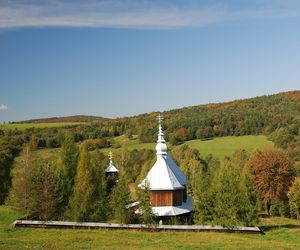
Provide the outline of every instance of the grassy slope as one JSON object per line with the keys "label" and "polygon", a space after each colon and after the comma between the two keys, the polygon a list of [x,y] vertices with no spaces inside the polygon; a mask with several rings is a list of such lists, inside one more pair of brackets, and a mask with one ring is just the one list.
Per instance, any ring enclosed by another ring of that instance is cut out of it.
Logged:
{"label": "grassy slope", "polygon": [[64,127],[74,125],[79,125],[84,123],[82,122],[60,122],[56,123],[30,123],[12,124],[0,124],[0,129],[5,129],[3,130],[11,129],[15,129],[24,130],[30,128],[38,128],[55,127]]}
{"label": "grassy slope", "polygon": [[[211,140],[201,141],[203,140],[193,140],[183,143],[190,147],[199,150],[201,156],[205,157],[210,154],[221,159],[225,156],[229,156],[237,150],[240,149],[244,149],[248,151],[251,151],[255,149],[262,149],[266,147],[272,147],[273,145],[272,141],[268,141],[266,137],[262,135],[254,136],[251,135],[247,136],[240,136],[222,137],[218,137]],[[129,150],[146,148],[155,150],[155,143],[140,143],[137,139],[133,140],[127,140],[124,136],[120,136],[115,138],[115,142]],[[102,151],[106,153],[110,150],[116,152],[122,149],[119,148],[115,149],[103,149]]]}
{"label": "grassy slope", "polygon": [[[203,141],[199,140],[195,140],[189,141],[185,143],[192,148],[198,149],[201,156],[206,157],[209,153],[221,159],[227,155],[229,156],[237,150],[239,149],[243,149],[251,151],[255,149],[262,149],[266,147],[272,147],[273,143],[267,140],[265,136],[260,135],[258,136],[250,136],[228,137],[219,137],[211,140]],[[141,150],[142,148],[155,150],[155,143],[140,143],[137,139],[131,140],[128,139],[123,136],[119,136],[114,138],[116,144],[123,146],[119,148],[109,148],[101,149],[102,152],[107,155],[110,150],[116,153],[121,152],[122,148],[130,150],[136,149]],[[34,152],[38,157],[49,158],[53,156],[57,155],[60,149],[42,149]]]}
{"label": "grassy slope", "polygon": [[261,135],[257,136],[248,135],[250,136],[244,136],[234,137],[236,136],[228,137],[218,137],[211,140],[204,141],[196,140],[189,141],[185,143],[189,146],[198,150],[202,156],[207,156],[208,154],[212,154],[216,157],[222,159],[225,155],[230,156],[234,152],[239,149],[244,149],[248,151],[251,151],[255,149],[262,149],[266,147],[272,147],[273,143],[267,140],[265,136]]}
{"label": "grassy slope", "polygon": [[196,249],[275,249],[300,249],[300,222],[289,219],[279,218],[263,219],[260,225],[269,226],[264,235],[230,234],[224,233],[202,232],[145,232],[118,230],[66,230],[64,229],[60,230],[54,229],[49,230],[43,229],[15,229],[10,225],[14,220],[18,218],[18,214],[4,206],[0,207],[0,249],[99,249]]}

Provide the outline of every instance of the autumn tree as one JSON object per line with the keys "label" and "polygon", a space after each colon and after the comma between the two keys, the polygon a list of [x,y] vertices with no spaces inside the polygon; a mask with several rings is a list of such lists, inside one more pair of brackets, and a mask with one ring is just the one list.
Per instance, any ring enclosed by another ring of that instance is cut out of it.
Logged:
{"label": "autumn tree", "polygon": [[291,210],[292,214],[295,215],[296,215],[297,220],[300,220],[300,177],[297,177],[294,181],[288,193],[289,203]]}
{"label": "autumn tree", "polygon": [[270,209],[272,202],[281,200],[286,194],[288,190],[293,178],[293,174],[292,163],[283,151],[279,149],[267,149],[263,151],[257,151],[252,154],[247,164],[250,170],[252,177],[253,184],[256,191],[260,197],[265,203],[268,214],[270,214]]}

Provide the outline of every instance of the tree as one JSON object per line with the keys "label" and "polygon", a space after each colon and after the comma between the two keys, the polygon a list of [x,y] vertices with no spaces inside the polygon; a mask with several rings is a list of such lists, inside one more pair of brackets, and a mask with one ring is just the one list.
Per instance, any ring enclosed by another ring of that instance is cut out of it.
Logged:
{"label": "tree", "polygon": [[70,198],[73,191],[74,181],[75,179],[77,166],[78,162],[79,150],[74,141],[74,135],[69,133],[65,138],[61,149],[61,156],[62,168],[58,174],[57,172],[57,180],[60,192],[60,200],[61,198],[60,206],[62,213],[66,210],[69,202],[69,198]]}
{"label": "tree", "polygon": [[73,134],[67,134],[63,143],[61,150],[61,158],[64,168],[65,174],[69,182],[70,186],[71,189],[74,184],[74,180],[76,173],[77,164],[78,162],[79,150],[74,141],[74,137]]}
{"label": "tree", "polygon": [[212,177],[210,170],[206,170],[206,171],[202,168],[201,170],[196,177],[196,185],[194,198],[195,208],[195,213],[194,218],[196,223],[199,224],[203,225],[207,224],[211,224],[213,220],[214,210],[214,202],[215,200],[213,191],[211,187]]}
{"label": "tree", "polygon": [[270,214],[270,209],[272,202],[277,201],[283,199],[287,192],[292,181],[293,177],[292,163],[281,149],[267,149],[263,151],[257,151],[252,154],[247,164],[250,170],[252,177],[253,184],[256,191],[265,203],[268,214]]}
{"label": "tree", "polygon": [[112,191],[110,204],[113,218],[120,223],[125,223],[125,224],[129,223],[130,219],[130,213],[127,208],[126,206],[130,203],[130,192],[125,175],[121,176],[117,184],[113,189]]}
{"label": "tree", "polygon": [[286,149],[289,142],[292,142],[294,139],[293,131],[290,129],[286,127],[281,127],[283,128],[276,129],[276,131],[271,134],[270,137],[271,141],[273,141],[274,142],[276,146]]}
{"label": "tree", "polygon": [[98,150],[96,150],[94,155],[92,156],[91,161],[92,168],[93,174],[94,179],[93,182],[95,185],[95,210],[92,216],[93,221],[104,221],[107,219],[108,213],[108,202],[107,204],[108,196],[106,190],[107,189],[107,185],[103,166],[106,161],[105,156]]}
{"label": "tree", "polygon": [[29,206],[32,216],[44,220],[49,220],[57,218],[57,203],[58,205],[57,190],[55,180],[55,166],[51,163],[43,160],[35,161],[31,174],[31,183],[32,187],[31,192],[31,198]]}
{"label": "tree", "polygon": [[295,215],[296,215],[297,220],[300,220],[300,177],[297,177],[294,181],[288,193],[289,203],[291,210],[292,214]]}
{"label": "tree", "polygon": [[242,172],[240,180],[240,182],[241,198],[239,216],[240,220],[244,222],[246,226],[252,226],[258,221],[257,208],[257,196],[255,191],[253,185],[249,171],[248,167],[245,164]]}
{"label": "tree", "polygon": [[31,174],[33,166],[34,159],[31,153],[30,145],[26,145],[21,153],[20,160],[17,162],[12,171],[12,186],[10,190],[7,202],[10,205],[24,211],[27,216],[30,212],[29,208],[30,206],[32,194],[32,189]]}
{"label": "tree", "polygon": [[139,205],[140,216],[142,223],[143,223],[147,225],[151,225],[155,223],[155,216],[152,211],[151,202],[151,195],[149,187],[149,184],[146,180],[146,182],[142,189],[141,187],[138,191],[138,201],[140,202]]}
{"label": "tree", "polygon": [[215,205],[214,222],[221,225],[226,226],[234,226],[240,223],[238,216],[240,202],[241,200],[239,186],[239,178],[240,172],[237,165],[233,164],[229,159],[225,159],[222,163],[217,177],[215,181]]}
{"label": "tree", "polygon": [[85,144],[81,144],[79,159],[75,181],[74,186],[74,190],[70,199],[70,209],[69,213],[72,218],[77,221],[89,221],[94,212],[95,206],[95,188],[93,175],[93,171],[91,165],[90,155]]}
{"label": "tree", "polygon": [[13,183],[7,203],[25,212],[27,216],[33,217],[45,220],[56,218],[57,214],[57,192],[55,182],[54,166],[50,163],[42,160],[38,161],[32,157],[29,144],[27,145],[22,152],[20,160],[13,169]]}

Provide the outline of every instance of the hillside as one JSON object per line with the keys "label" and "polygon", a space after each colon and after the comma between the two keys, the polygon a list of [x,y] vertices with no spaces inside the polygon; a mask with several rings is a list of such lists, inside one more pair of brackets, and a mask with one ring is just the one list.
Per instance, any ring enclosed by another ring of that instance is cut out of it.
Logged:
{"label": "hillside", "polygon": [[81,123],[86,122],[99,121],[106,120],[106,118],[95,116],[77,115],[73,115],[75,116],[56,117],[44,118],[25,120],[23,121],[11,122],[14,124],[33,123],[74,123],[79,122]]}

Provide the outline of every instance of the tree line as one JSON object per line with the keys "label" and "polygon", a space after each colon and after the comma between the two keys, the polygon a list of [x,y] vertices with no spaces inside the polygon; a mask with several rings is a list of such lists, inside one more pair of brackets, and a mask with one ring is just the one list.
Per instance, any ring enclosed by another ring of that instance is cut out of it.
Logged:
{"label": "tree line", "polygon": [[[74,135],[69,134],[65,138],[58,160],[37,158],[32,152],[30,145],[25,146],[12,171],[12,185],[6,203],[11,206],[21,210],[30,218],[49,220],[101,221],[113,221],[123,223],[141,222],[146,223],[154,223],[154,218],[150,208],[150,195],[149,190],[141,190],[136,187],[147,173],[155,161],[155,153],[151,150],[124,151],[115,156],[115,164],[119,167],[120,173],[118,182],[109,185],[110,180],[105,178],[104,170],[108,163],[107,157],[97,150],[92,153],[84,142],[78,147],[74,140]],[[171,154],[188,178],[188,192],[193,198],[195,205],[193,218],[195,223],[231,226],[238,225],[255,225],[258,220],[258,211],[266,210],[268,214],[299,218],[300,204],[300,189],[298,173],[293,161],[286,151],[276,148],[251,153],[241,150],[221,161],[211,156],[202,159],[198,151],[185,146],[171,149]],[[140,216],[134,215],[127,206],[136,199],[140,200],[143,211],[147,211]],[[133,198],[129,187],[129,183],[137,188],[137,195]]]}

